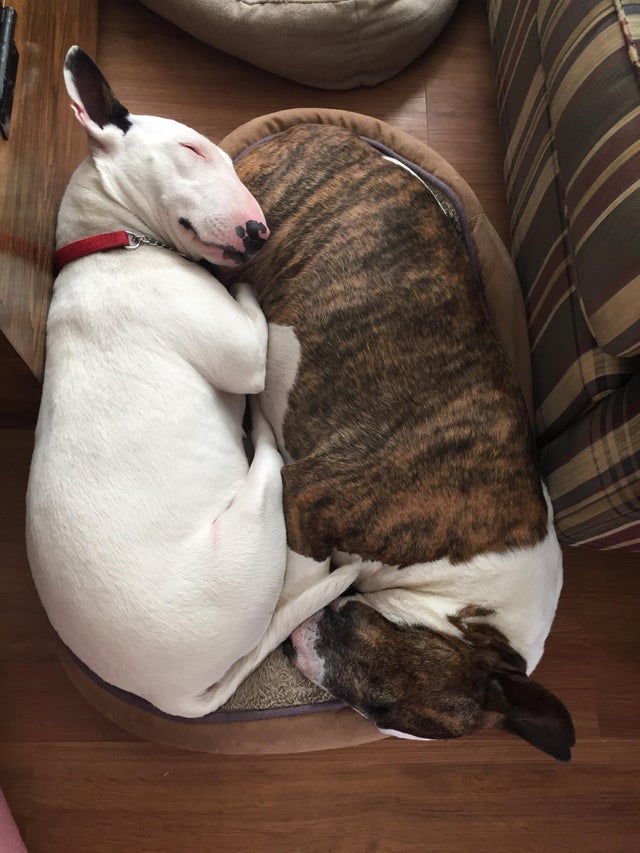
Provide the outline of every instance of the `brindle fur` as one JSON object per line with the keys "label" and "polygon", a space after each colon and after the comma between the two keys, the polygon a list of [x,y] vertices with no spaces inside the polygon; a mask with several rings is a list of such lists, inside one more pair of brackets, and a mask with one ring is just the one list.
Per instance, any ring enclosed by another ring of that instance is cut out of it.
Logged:
{"label": "brindle fur", "polygon": [[[466,608],[451,619],[461,633],[461,638],[440,633],[423,626],[399,626],[385,619],[373,609],[357,601],[347,601],[342,607],[326,607],[317,623],[316,651],[332,650],[330,655],[323,655],[326,669],[323,685],[360,711],[382,729],[390,729],[429,739],[452,738],[468,734],[483,726],[495,713],[504,718],[504,727],[560,760],[569,760],[575,736],[572,720],[563,703],[542,686],[524,675],[525,663],[499,631],[487,624],[469,621],[490,613],[480,608]],[[291,655],[294,649],[289,643],[284,650]]]}
{"label": "brindle fur", "polygon": [[[455,564],[480,554],[532,547],[547,535],[547,510],[534,460],[533,440],[522,396],[490,326],[482,292],[458,235],[427,189],[410,173],[391,163],[350,132],[331,126],[298,125],[249,151],[237,164],[238,174],[263,207],[272,237],[243,273],[254,286],[269,323],[292,327],[300,345],[300,358],[283,425],[284,449],[292,461],[282,469],[288,543],[294,551],[322,562],[336,551],[401,568],[446,557]],[[452,633],[392,623],[362,601],[350,600],[316,614],[314,650],[324,663],[323,686],[367,715],[378,727],[428,738],[460,736],[480,727],[494,710],[505,716],[507,726],[558,758],[568,759],[574,735],[570,716],[558,699],[525,676],[526,663],[490,621],[491,611],[471,605],[450,617]]]}
{"label": "brindle fur", "polygon": [[269,322],[293,326],[301,347],[301,362],[284,423],[285,448],[294,461],[283,469],[288,540],[293,550],[322,561],[335,549],[401,567],[446,556],[452,561],[465,561],[479,553],[531,546],[546,534],[547,512],[536,470],[526,408],[507,361],[490,326],[480,285],[475,279],[465,249],[431,194],[411,174],[391,163],[350,132],[335,127],[302,124],[257,147],[238,162],[237,173],[262,205],[271,229],[271,238],[246,271]]}
{"label": "brindle fur", "polygon": [[[458,627],[463,627],[463,638],[439,633],[423,626],[399,626],[385,619],[373,609],[357,601],[349,601],[340,608],[327,608],[318,624],[317,649],[331,648],[332,654],[324,659],[326,668],[324,686],[372,719],[379,728],[392,728],[424,738],[451,738],[466,734],[482,725],[487,715],[487,699],[496,670],[524,672],[524,660],[510,648],[500,631],[483,624],[477,637],[476,626],[457,619]],[[384,676],[389,669],[399,673],[392,682]]]}

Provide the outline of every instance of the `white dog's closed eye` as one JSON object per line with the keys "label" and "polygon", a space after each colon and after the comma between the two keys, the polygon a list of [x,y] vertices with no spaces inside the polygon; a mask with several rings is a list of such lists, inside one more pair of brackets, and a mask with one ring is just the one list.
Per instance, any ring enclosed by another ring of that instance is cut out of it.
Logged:
{"label": "white dog's closed eye", "polygon": [[195,154],[197,156],[203,159],[206,159],[206,156],[198,146],[194,143],[181,142],[179,145]]}

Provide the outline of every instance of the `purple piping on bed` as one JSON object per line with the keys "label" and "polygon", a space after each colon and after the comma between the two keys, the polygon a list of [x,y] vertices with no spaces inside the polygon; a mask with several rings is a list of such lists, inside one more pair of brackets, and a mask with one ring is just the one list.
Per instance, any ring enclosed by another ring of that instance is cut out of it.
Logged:
{"label": "purple piping on bed", "polygon": [[448,198],[454,208],[462,229],[463,240],[475,272],[479,275],[479,266],[476,249],[467,217],[459,197],[450,187],[438,178],[421,167],[376,140],[365,137],[360,138],[385,155],[393,157],[405,165],[428,185],[432,186]]}
{"label": "purple piping on bed", "polygon": [[134,694],[119,688],[103,680],[85,664],[66,646],[69,655],[84,674],[91,680],[111,695],[127,704],[166,719],[195,724],[204,724],[234,722],[242,722],[280,717],[293,716],[341,709],[347,707],[346,703],[332,699],[325,702],[272,709],[265,709],[229,711],[216,711],[199,718],[187,718],[169,714],[162,711],[144,699]]}

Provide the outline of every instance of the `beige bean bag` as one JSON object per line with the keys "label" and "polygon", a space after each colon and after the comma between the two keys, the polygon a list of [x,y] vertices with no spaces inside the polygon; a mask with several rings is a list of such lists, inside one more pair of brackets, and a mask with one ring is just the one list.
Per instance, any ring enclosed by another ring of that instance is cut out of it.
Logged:
{"label": "beige bean bag", "polygon": [[[66,650],[61,649],[63,665],[72,681],[89,702],[115,723],[143,738],[178,747],[210,752],[237,753],[285,753],[349,746],[383,737],[368,721],[309,682],[290,665],[279,649],[272,653],[219,711],[199,720],[187,720],[170,717],[154,709],[142,700],[104,684]],[[478,269],[498,336],[514,367],[531,412],[531,383],[528,339],[521,292],[510,257],[468,185],[439,154],[410,136],[376,119],[350,112],[322,109],[298,109],[279,112],[250,121],[225,138],[220,145],[234,157],[240,156],[244,150],[258,141],[298,123],[323,123],[344,126],[409,162],[430,176],[430,184],[465,241]]]}
{"label": "beige bean bag", "polygon": [[394,75],[424,51],[443,28],[459,0],[142,0],[147,6],[199,39],[267,70],[309,85],[323,88],[348,89],[363,85],[374,85]]}

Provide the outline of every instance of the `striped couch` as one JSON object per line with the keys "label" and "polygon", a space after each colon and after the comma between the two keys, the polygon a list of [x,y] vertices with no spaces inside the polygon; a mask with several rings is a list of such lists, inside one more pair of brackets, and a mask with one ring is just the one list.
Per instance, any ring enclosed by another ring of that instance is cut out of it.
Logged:
{"label": "striped couch", "polygon": [[488,0],[491,39],[496,62],[500,117],[507,145],[505,169],[513,242],[512,249],[526,301],[534,381],[536,427],[541,461],[555,509],[558,532],[564,543],[604,549],[640,549],[640,3],[621,0]]}

